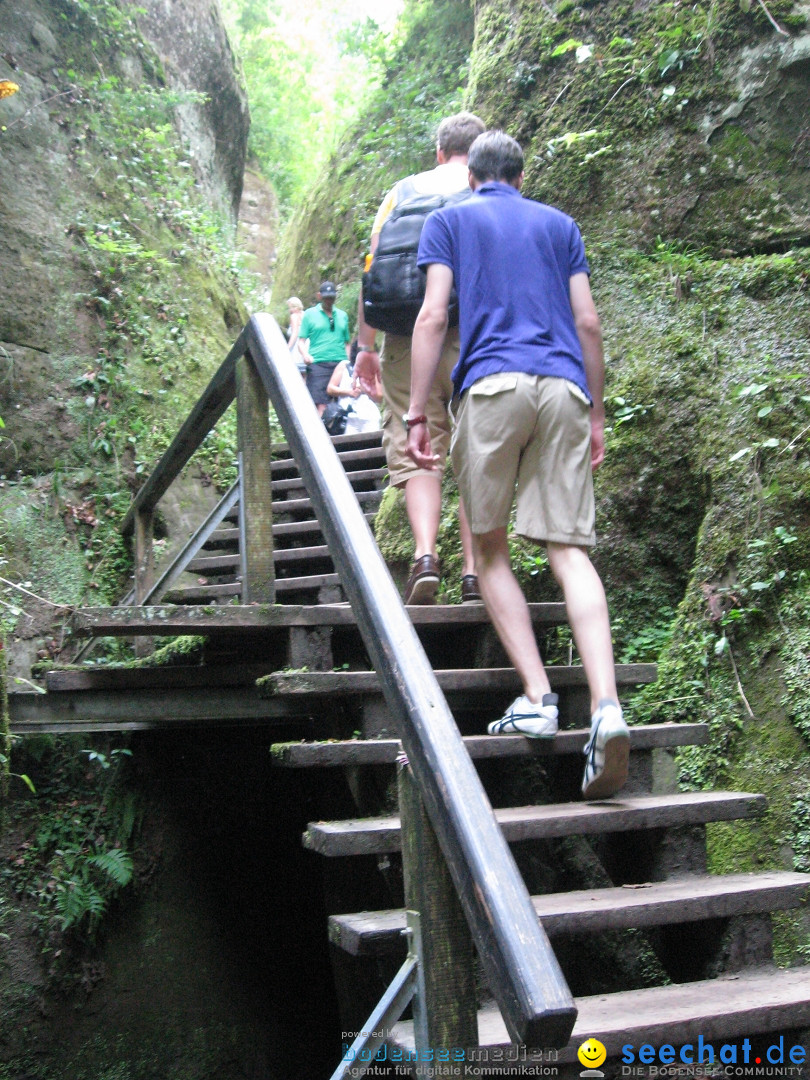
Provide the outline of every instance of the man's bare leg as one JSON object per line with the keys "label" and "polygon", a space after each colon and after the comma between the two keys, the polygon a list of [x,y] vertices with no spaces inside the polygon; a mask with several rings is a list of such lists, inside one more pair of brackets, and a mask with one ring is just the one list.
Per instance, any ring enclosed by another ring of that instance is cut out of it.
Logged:
{"label": "man's bare leg", "polygon": [[601,700],[607,699],[618,701],[608,608],[603,585],[585,549],[577,546],[548,543],[547,550],[551,570],[563,591],[568,619],[585,672],[591,697],[591,713],[595,711]]}
{"label": "man's bare leg", "polygon": [[462,569],[462,576],[476,575],[476,567],[473,543],[473,537],[463,500],[459,495],[459,530],[462,549],[463,564]]}
{"label": "man's bare leg", "polygon": [[408,478],[404,485],[406,509],[415,544],[414,556],[417,560],[425,555],[437,555],[437,540],[441,514],[441,475],[416,474]]}
{"label": "man's bare leg", "polygon": [[541,703],[544,695],[552,691],[539,652],[526,599],[512,571],[509,553],[506,528],[500,528],[484,534],[473,534],[472,539],[481,594],[491,620],[505,649],[523,684],[525,694],[533,703]]}

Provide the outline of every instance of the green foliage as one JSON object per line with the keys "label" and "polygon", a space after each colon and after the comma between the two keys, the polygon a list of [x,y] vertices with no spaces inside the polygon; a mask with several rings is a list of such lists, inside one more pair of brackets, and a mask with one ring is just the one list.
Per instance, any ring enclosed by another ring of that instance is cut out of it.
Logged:
{"label": "green foliage", "polygon": [[798,571],[799,583],[783,595],[779,604],[778,617],[781,634],[779,653],[783,666],[782,676],[786,691],[780,702],[787,714],[810,748],[810,584],[805,573]]}
{"label": "green foliage", "polygon": [[473,30],[473,14],[467,0],[442,0],[429,4],[416,0],[408,0],[381,85],[371,89],[362,116],[343,130],[340,143],[330,156],[316,182],[290,219],[281,242],[273,292],[277,297],[306,293],[305,282],[314,284],[326,274],[340,283],[357,283],[362,253],[367,249],[374,215],[386,192],[400,177],[435,165],[435,131],[441,118],[466,106],[464,86]]}
{"label": "green foliage", "polygon": [[[14,555],[12,568],[18,580],[31,579],[33,590],[53,603],[114,602],[121,598],[132,560],[117,527],[135,488],[169,443],[216,365],[223,360],[245,318],[235,288],[250,285],[235,251],[232,223],[207,206],[195,177],[194,165],[175,128],[178,110],[205,103],[200,94],[170,91],[153,74],[154,57],[137,34],[135,24],[115,3],[68,3],[64,13],[75,52],[59,76],[71,87],[56,103],[60,125],[70,134],[70,168],[86,180],[82,206],[65,225],[88,285],[77,297],[79,326],[92,329],[93,353],[53,360],[58,385],[71,387],[57,404],[80,430],[64,460],[54,462],[50,497],[43,482],[32,493],[30,480],[9,483],[0,518],[0,539]],[[203,471],[216,482],[226,482],[234,475],[234,422],[226,421],[200,454]],[[132,84],[111,72],[120,68],[101,62],[107,47],[137,52],[147,78]]]}
{"label": "green foliage", "polygon": [[325,0],[293,12],[275,0],[261,4],[248,0],[227,0],[222,6],[229,33],[240,58],[248,91],[251,113],[249,152],[278,194],[282,216],[287,216],[336,145],[337,139],[345,124],[356,116],[368,87],[376,83],[389,51],[388,37],[371,17],[352,20],[352,5],[331,3]]}
{"label": "green foliage", "polygon": [[659,612],[650,612],[650,620],[633,632],[628,629],[624,630],[621,618],[614,623],[614,634],[623,638],[623,646],[617,658],[620,664],[641,663],[654,663],[672,640],[674,613],[670,608],[665,607]]}
{"label": "green foliage", "polygon": [[792,844],[794,869],[799,872],[810,873],[810,796],[800,796],[794,803],[791,816],[793,829]]}
{"label": "green foliage", "polygon": [[[6,876],[18,896],[27,898],[35,905],[37,926],[44,951],[52,950],[60,936],[70,931],[75,941],[92,940],[112,900],[133,880],[133,861],[125,846],[132,840],[138,816],[136,797],[123,786],[121,765],[132,753],[125,747],[83,750],[92,773],[85,771],[67,748],[57,750],[43,746],[41,755],[29,756],[28,768],[37,779],[38,794],[34,803],[17,805],[14,810],[20,822],[30,821],[30,828]],[[28,746],[15,748],[15,754],[29,755]],[[68,969],[57,963],[54,973]],[[87,786],[97,776],[104,781]]]}

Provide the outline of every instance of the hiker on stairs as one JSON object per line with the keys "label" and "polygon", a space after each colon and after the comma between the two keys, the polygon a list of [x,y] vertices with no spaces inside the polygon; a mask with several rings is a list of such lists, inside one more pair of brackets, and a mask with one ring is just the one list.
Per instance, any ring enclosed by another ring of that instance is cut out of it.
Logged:
{"label": "hiker on stairs", "polygon": [[524,157],[518,142],[500,131],[481,134],[470,148],[468,165],[473,198],[429,215],[420,238],[418,264],[427,271],[426,295],[413,333],[408,452],[422,469],[437,467],[424,412],[444,344],[453,285],[459,297],[460,360],[454,371],[452,462],[469,516],[481,593],[491,619],[524,687],[524,692],[488,730],[490,734],[518,733],[534,737],[554,737],[558,726],[557,695],[553,693],[534,636],[527,602],[511,569],[508,540],[510,510],[517,491],[517,532],[546,546],[550,567],[564,594],[568,617],[590,689],[592,719],[582,791],[587,800],[613,795],[626,782],[630,737],[618,702],[608,609],[603,586],[586,550],[595,542],[592,470],[604,460],[604,368],[600,322],[590,292],[588,266],[579,230],[571,218],[555,209],[521,197]]}
{"label": "hiker on stairs", "polygon": [[324,281],[317,292],[318,303],[304,311],[299,333],[300,351],[307,366],[306,383],[320,416],[329,402],[327,387],[333,373],[338,364],[349,359],[350,334],[347,313],[334,305],[337,291],[334,282]]}
{"label": "hiker on stairs", "polygon": [[[358,351],[355,373],[366,390],[380,371],[384,397],[383,438],[391,484],[404,489],[406,508],[415,543],[414,562],[404,595],[405,604],[434,604],[441,576],[436,547],[441,516],[441,481],[452,429],[447,410],[452,393],[451,372],[458,357],[458,335],[453,328],[445,340],[436,381],[424,405],[431,426],[439,460],[431,471],[417,466],[407,453],[407,430],[401,421],[408,404],[410,389],[410,329],[385,333],[381,358],[376,351],[374,327],[366,324],[363,297],[358,307]],[[474,139],[485,129],[482,120],[468,111],[445,118],[437,129],[436,168],[398,181],[381,203],[373,224],[370,245],[372,258],[378,249],[381,232],[387,219],[406,202],[418,197],[451,195],[467,189],[467,152]],[[459,527],[463,556],[461,602],[480,601],[469,531],[463,505],[459,505]],[[414,265],[414,274],[397,273],[399,281],[419,278]]]}

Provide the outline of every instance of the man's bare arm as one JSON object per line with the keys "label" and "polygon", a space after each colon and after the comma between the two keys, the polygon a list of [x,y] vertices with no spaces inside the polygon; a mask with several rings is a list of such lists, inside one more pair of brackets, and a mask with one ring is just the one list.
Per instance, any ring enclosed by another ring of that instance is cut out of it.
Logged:
{"label": "man's bare arm", "polygon": [[593,402],[591,415],[592,443],[592,468],[596,469],[604,459],[604,427],[605,423],[604,394],[605,375],[601,326],[591,292],[588,275],[584,272],[571,276],[569,286],[569,295],[577,333],[582,350],[588,386]]}
{"label": "man's bare arm", "polygon": [[[440,361],[448,324],[448,308],[454,279],[452,269],[442,264],[428,265],[425,297],[415,324],[412,340],[411,367],[411,395],[408,415],[412,417],[424,415],[430,390],[434,381]],[[438,459],[431,451],[429,428],[424,422],[409,429],[408,453],[421,468],[434,468]]]}

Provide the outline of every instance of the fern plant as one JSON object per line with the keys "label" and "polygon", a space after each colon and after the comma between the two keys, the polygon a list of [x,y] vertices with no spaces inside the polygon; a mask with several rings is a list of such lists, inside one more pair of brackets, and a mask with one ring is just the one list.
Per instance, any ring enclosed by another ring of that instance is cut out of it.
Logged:
{"label": "fern plant", "polygon": [[51,868],[55,873],[52,892],[54,907],[63,932],[86,921],[88,932],[92,933],[105,913],[108,902],[113,893],[130,882],[133,875],[133,866],[131,858],[123,849],[115,848],[90,853],[87,848],[76,845],[70,847],[57,849]]}

